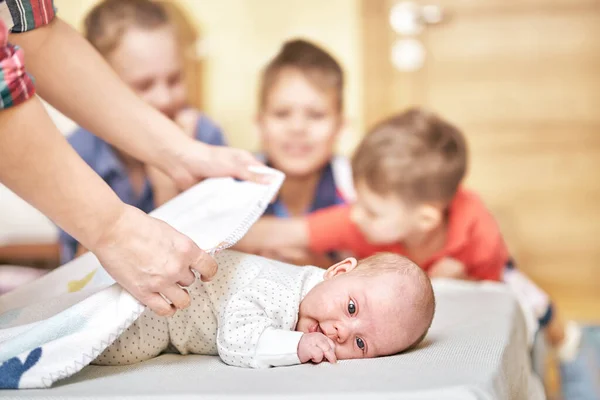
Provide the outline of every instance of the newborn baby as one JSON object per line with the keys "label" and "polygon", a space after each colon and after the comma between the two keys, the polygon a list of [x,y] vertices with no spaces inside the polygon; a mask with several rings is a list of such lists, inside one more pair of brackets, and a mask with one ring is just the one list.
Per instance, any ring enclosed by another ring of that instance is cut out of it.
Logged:
{"label": "newborn baby", "polygon": [[358,261],[351,257],[324,270],[313,266],[300,267],[234,251],[225,251],[215,256],[220,269],[212,282],[198,281],[189,288],[193,304],[171,317],[161,317],[148,310],[92,363],[99,365],[121,365],[139,362],[155,357],[164,352],[187,354],[219,355],[226,364],[243,367],[261,368],[327,360],[334,363],[339,359],[368,358],[395,354],[415,346],[425,337],[433,319],[435,303],[431,282],[423,270],[406,258],[395,254],[383,253]]}

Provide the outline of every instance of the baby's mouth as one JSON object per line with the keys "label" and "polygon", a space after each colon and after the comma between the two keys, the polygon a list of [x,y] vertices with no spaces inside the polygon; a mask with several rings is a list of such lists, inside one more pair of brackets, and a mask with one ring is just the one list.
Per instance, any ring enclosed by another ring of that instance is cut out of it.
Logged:
{"label": "baby's mouth", "polygon": [[310,328],[309,329],[309,333],[320,332],[318,333],[323,333],[322,329],[321,328],[319,323],[318,322],[315,324]]}

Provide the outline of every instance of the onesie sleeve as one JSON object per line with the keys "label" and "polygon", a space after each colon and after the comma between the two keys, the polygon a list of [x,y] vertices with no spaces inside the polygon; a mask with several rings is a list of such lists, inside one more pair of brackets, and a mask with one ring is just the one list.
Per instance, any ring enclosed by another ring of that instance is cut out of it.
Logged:
{"label": "onesie sleeve", "polygon": [[287,287],[276,282],[265,279],[258,279],[233,295],[224,309],[219,316],[219,330],[217,336],[217,344],[219,355],[224,362],[234,366],[256,368],[266,368],[276,366],[291,365],[300,363],[297,353],[297,347],[302,333],[294,331],[299,302]]}

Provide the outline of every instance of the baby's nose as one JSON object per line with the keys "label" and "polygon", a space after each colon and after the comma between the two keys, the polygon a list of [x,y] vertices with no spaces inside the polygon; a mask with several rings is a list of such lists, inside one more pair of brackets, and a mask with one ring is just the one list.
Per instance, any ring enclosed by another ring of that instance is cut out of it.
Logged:
{"label": "baby's nose", "polygon": [[336,330],[336,336],[331,338],[334,342],[340,343],[344,343],[348,338],[349,334],[349,329],[342,324],[341,323],[335,326]]}

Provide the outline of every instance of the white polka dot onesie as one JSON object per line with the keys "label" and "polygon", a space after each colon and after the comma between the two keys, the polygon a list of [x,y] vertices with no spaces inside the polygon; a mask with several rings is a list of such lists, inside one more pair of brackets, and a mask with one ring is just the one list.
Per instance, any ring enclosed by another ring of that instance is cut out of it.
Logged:
{"label": "white polka dot onesie", "polygon": [[220,253],[215,257],[219,267],[218,273],[211,282],[197,281],[191,288],[192,303],[186,310],[180,310],[172,317],[160,317],[148,309],[110,346],[92,363],[99,365],[125,365],[143,361],[168,351],[188,354],[219,355],[225,363],[236,366],[258,368],[298,364],[297,347],[302,333],[294,331],[297,321],[300,300],[317,284],[323,280],[324,270],[316,267],[299,267],[251,255],[228,250]]}

